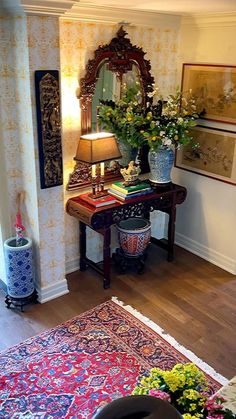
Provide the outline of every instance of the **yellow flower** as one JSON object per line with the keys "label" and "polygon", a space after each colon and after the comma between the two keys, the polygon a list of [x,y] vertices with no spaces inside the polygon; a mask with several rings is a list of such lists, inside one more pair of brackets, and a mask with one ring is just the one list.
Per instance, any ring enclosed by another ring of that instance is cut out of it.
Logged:
{"label": "yellow flower", "polygon": [[148,112],[146,118],[148,120],[152,119],[152,112]]}
{"label": "yellow flower", "polygon": [[182,385],[183,381],[181,375],[174,374],[176,373],[172,371],[165,371],[164,373],[164,377],[163,377],[165,382],[169,388],[171,392],[175,392],[178,388],[181,388],[183,384]]}
{"label": "yellow flower", "polygon": [[194,413],[196,414],[192,415],[190,413],[186,413],[182,415],[183,417],[183,419],[200,419],[204,417],[203,414],[199,413]]}
{"label": "yellow flower", "polygon": [[197,400],[201,397],[200,393],[196,390],[192,389],[186,389],[188,390],[184,390],[183,395],[186,398],[190,400]]}
{"label": "yellow flower", "polygon": [[185,384],[185,377],[182,371],[177,371],[173,369],[170,371],[165,371],[164,374],[164,380],[168,387],[169,387],[170,391],[174,392],[179,389],[182,389]]}
{"label": "yellow flower", "polygon": [[189,411],[190,409],[190,411],[194,411],[196,409],[197,405],[194,403],[190,403]]}

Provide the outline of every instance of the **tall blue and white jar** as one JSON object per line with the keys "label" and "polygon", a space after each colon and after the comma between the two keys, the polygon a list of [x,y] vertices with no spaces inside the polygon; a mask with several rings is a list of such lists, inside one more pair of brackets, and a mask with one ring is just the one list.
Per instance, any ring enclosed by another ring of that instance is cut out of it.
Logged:
{"label": "tall blue and white jar", "polygon": [[166,184],[171,182],[171,171],[173,166],[174,160],[174,150],[165,146],[157,147],[157,150],[150,149],[148,155],[148,160],[150,168],[150,175],[149,179],[151,183],[155,185],[162,184]]}
{"label": "tall blue and white jar", "polygon": [[7,283],[7,291],[9,296],[16,299],[22,299],[30,296],[34,291],[34,270],[33,259],[32,240],[25,237],[21,239],[21,245],[17,247],[17,242],[15,237],[7,239],[4,243],[4,253],[6,269]]}

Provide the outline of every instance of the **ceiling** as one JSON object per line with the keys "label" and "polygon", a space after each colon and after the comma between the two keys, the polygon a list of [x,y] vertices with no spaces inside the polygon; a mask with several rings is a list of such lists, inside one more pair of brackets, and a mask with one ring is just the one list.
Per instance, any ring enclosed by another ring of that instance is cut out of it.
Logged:
{"label": "ceiling", "polygon": [[170,14],[169,18],[176,15],[180,17],[183,16],[190,17],[194,15],[198,15],[206,17],[209,15],[225,17],[222,18],[229,19],[236,14],[236,0],[0,0],[0,12],[5,13],[23,10],[29,14],[36,14],[66,16],[82,19],[89,21],[105,21],[124,22],[125,24],[126,19],[141,24],[145,24],[145,22],[156,22],[157,16],[161,17],[161,13]]}
{"label": "ceiling", "polygon": [[181,15],[215,13],[227,13],[236,12],[236,0],[87,0],[80,2],[84,5],[93,6],[104,6],[111,7],[141,11],[158,12],[176,14]]}

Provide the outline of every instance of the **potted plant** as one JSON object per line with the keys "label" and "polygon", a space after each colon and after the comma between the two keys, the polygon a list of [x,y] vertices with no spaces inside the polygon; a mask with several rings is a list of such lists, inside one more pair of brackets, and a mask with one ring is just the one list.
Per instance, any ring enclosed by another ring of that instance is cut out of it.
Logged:
{"label": "potted plant", "polygon": [[193,140],[190,129],[196,125],[199,115],[196,111],[196,107],[195,100],[192,95],[191,91],[184,95],[179,90],[173,95],[169,95],[165,100],[162,96],[158,96],[158,89],[153,86],[148,92],[149,101],[144,105],[141,101],[141,94],[139,82],[128,87],[124,84],[122,98],[116,102],[112,101],[102,101],[98,109],[98,119],[100,124],[103,128],[113,132],[121,142],[126,144],[130,148],[138,149],[144,145],[148,145],[150,149],[148,158],[151,172],[150,179],[152,183],[166,183],[170,182],[170,173],[173,163],[175,150],[182,145],[190,144]]}
{"label": "potted plant", "polygon": [[212,396],[209,395],[207,382],[203,372],[193,363],[187,363],[185,364],[177,364],[170,370],[165,371],[159,368],[152,368],[146,375],[139,378],[137,385],[134,389],[132,394],[137,395],[150,395],[167,401],[173,405],[181,414],[184,419],[231,419],[236,418],[236,415],[229,410],[224,408],[224,399],[216,394]]}

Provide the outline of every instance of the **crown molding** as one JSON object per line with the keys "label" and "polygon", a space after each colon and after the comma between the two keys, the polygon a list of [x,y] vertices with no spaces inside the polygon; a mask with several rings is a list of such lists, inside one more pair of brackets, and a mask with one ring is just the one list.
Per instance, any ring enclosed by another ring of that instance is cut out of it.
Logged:
{"label": "crown molding", "polygon": [[61,16],[63,15],[71,9],[73,5],[79,1],[80,0],[21,0],[21,4],[26,14],[41,15],[46,15]]}
{"label": "crown molding", "polygon": [[41,15],[49,15],[60,16],[64,18],[86,22],[108,23],[115,24],[120,23],[145,26],[152,26],[165,27],[169,25],[178,27],[182,22],[182,25],[190,26],[198,28],[224,26],[235,26],[236,22],[236,12],[228,13],[217,13],[186,15],[181,16],[176,14],[151,12],[139,10],[126,9],[120,8],[100,6],[89,4],[83,0],[21,0],[21,6],[26,14]]}
{"label": "crown molding", "polygon": [[85,22],[108,23],[115,24],[120,23],[133,25],[152,26],[165,27],[165,28],[169,25],[178,27],[181,20],[181,16],[169,14],[141,11],[128,9],[100,6],[89,5],[81,1],[73,5],[74,6],[63,15],[63,19],[68,19],[77,20]]}
{"label": "crown molding", "polygon": [[231,12],[233,13],[222,13],[202,14],[198,14],[190,16],[183,16],[182,19],[182,25],[183,25],[189,26],[197,28],[218,27],[228,27],[235,26],[236,24],[236,12]]}

